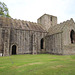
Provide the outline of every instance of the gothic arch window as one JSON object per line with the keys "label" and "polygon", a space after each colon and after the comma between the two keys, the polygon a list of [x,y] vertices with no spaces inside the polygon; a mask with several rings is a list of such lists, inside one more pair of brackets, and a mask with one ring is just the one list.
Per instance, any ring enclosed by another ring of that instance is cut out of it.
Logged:
{"label": "gothic arch window", "polygon": [[17,49],[16,45],[13,45],[12,48],[12,55],[16,55],[16,49]]}
{"label": "gothic arch window", "polygon": [[71,30],[70,35],[71,43],[74,43],[75,39],[75,34],[74,30]]}
{"label": "gothic arch window", "polygon": [[40,42],[41,44],[40,43],[41,49],[44,49],[44,39],[42,38]]}

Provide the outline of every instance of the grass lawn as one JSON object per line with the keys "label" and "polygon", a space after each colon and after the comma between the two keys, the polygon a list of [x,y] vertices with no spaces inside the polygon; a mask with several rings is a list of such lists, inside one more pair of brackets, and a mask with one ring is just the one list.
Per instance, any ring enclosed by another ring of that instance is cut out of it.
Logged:
{"label": "grass lawn", "polygon": [[75,55],[64,55],[66,56],[57,55],[43,54],[36,55],[32,55],[26,54],[28,55],[15,55],[4,57],[0,57],[0,75],[75,75]]}

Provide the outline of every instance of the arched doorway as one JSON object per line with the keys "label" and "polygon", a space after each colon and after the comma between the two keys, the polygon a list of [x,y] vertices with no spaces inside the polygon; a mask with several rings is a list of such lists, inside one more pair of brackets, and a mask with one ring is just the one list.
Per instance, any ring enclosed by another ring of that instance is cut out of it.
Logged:
{"label": "arched doorway", "polygon": [[74,30],[71,30],[70,36],[71,40],[71,43],[74,43],[75,39],[75,34]]}
{"label": "arched doorway", "polygon": [[40,43],[42,43],[40,45],[41,49],[44,49],[44,39],[42,38]]}
{"label": "arched doorway", "polygon": [[16,45],[13,45],[12,48],[12,55],[15,55],[16,53]]}

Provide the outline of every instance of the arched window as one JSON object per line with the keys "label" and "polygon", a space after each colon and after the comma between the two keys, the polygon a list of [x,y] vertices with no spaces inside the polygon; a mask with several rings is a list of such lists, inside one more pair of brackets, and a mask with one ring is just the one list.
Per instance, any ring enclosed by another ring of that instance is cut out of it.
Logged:
{"label": "arched window", "polygon": [[16,53],[16,45],[13,45],[12,48],[12,55],[15,55]]}
{"label": "arched window", "polygon": [[75,38],[75,34],[74,30],[71,30],[70,36],[71,40],[71,43],[74,43]]}
{"label": "arched window", "polygon": [[41,45],[41,49],[44,49],[44,39],[42,38],[40,44],[41,42],[40,47]]}

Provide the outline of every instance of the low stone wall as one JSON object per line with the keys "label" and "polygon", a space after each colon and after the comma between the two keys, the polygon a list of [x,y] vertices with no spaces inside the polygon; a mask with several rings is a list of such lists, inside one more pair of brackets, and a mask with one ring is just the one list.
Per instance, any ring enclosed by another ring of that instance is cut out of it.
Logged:
{"label": "low stone wall", "polygon": [[66,55],[74,55],[75,53],[75,44],[69,44],[71,45],[64,46],[63,49],[63,54]]}

